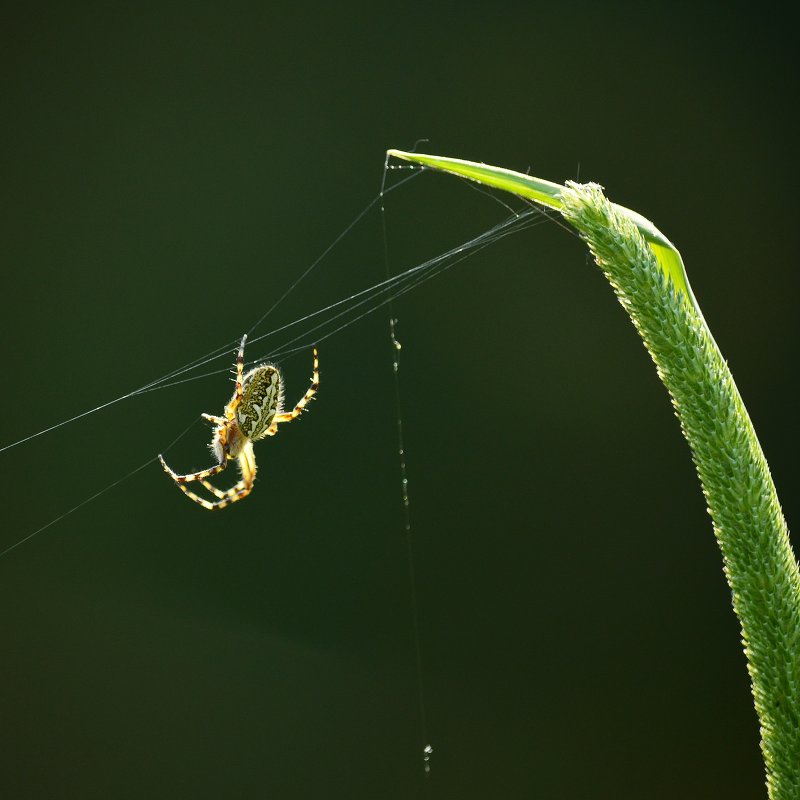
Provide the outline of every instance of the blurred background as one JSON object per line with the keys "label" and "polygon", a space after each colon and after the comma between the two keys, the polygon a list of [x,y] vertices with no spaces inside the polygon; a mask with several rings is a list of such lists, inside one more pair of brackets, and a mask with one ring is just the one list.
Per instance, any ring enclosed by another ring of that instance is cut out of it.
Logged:
{"label": "blurred background", "polygon": [[[182,497],[155,462],[0,559],[0,790],[5,798],[273,797],[422,798],[748,798],[765,796],[756,722],[737,626],[698,481],[668,399],[636,334],[580,243],[551,222],[497,243],[396,303],[427,728],[422,734],[396,446],[394,391],[385,309],[320,344],[322,387],[311,412],[256,448],[260,476],[250,499],[210,515]],[[2,346],[5,391],[0,409],[0,446],[106,402],[240,337],[378,193],[386,149],[429,138],[420,150],[498,164],[558,181],[579,176],[602,183],[612,199],[651,218],[681,249],[697,297],[737,380],[767,453],[790,525],[800,517],[797,461],[796,46],[785,20],[732,3],[722,12],[696,4],[436,4],[415,6],[166,2],[125,10],[104,4],[18,6],[5,12],[0,51]],[[0,548],[10,546],[153,457],[195,420],[168,458],[178,471],[210,465],[202,412],[219,413],[232,391],[226,375],[218,375],[127,400],[0,454],[3,501]],[[391,270],[406,269],[488,229],[506,210],[452,177],[424,173],[386,199]],[[373,210],[258,329],[286,323],[383,279],[381,217]],[[310,351],[283,361],[289,401],[300,398],[310,379]],[[432,744],[431,775],[423,773],[422,746]]]}

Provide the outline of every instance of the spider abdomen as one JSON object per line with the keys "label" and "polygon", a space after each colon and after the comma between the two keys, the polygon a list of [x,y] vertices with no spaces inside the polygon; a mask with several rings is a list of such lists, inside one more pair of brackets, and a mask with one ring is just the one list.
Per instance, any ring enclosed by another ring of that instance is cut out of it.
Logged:
{"label": "spider abdomen", "polygon": [[243,379],[242,398],[235,412],[237,421],[242,432],[248,439],[255,441],[262,437],[272,424],[274,417],[282,411],[283,399],[283,383],[279,370],[273,365],[261,365],[250,371]]}

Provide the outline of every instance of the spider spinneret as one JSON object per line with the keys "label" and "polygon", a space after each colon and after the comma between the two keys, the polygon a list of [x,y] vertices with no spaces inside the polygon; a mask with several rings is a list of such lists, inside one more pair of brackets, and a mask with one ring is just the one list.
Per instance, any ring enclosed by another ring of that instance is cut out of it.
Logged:
{"label": "spider spinneret", "polygon": [[[283,379],[278,368],[271,364],[261,364],[244,374],[244,350],[247,334],[241,340],[236,362],[236,388],[221,417],[203,413],[202,417],[216,424],[210,447],[218,463],[211,468],[188,474],[178,474],[171,469],[159,453],[159,458],[163,468],[181,490],[192,500],[208,510],[221,509],[247,496],[252,490],[256,474],[256,465],[253,450],[253,442],[275,435],[280,424],[292,421],[301,415],[309,401],[315,396],[319,386],[319,370],[317,350],[313,350],[313,371],[312,384],[291,412],[283,412]],[[213,485],[206,479],[225,470],[229,461],[236,459],[242,476],[232,488],[223,491]],[[197,481],[217,499],[210,501],[189,490],[184,484]]]}

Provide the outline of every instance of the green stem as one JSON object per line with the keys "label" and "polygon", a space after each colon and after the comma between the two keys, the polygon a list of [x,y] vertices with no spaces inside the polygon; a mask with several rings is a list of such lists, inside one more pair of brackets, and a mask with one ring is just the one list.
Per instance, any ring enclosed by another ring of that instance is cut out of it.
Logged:
{"label": "green stem", "polygon": [[513,192],[558,210],[581,234],[641,336],[672,399],[684,435],[689,444],[707,502],[741,630],[755,706],[761,725],[761,746],[766,768],[767,784],[771,800],[798,800],[800,796],[800,575],[769,468],[736,385],[693,296],[678,250],[646,218],[606,200],[599,185],[568,183],[564,186],[482,164],[389,150],[392,155]]}

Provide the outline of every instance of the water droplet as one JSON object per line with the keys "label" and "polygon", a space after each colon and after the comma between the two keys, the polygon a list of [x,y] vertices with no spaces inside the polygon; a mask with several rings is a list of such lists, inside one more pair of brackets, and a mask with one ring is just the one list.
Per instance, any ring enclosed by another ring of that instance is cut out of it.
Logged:
{"label": "water droplet", "polygon": [[430,759],[433,749],[431,745],[427,744],[423,749],[423,754],[424,770],[426,774],[430,773]]}

